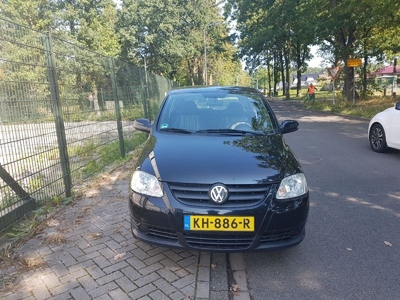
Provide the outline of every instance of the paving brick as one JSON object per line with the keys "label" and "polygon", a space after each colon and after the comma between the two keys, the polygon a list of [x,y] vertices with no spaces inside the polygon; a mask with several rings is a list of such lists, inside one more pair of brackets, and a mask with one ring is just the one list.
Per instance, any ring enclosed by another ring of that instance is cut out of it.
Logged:
{"label": "paving brick", "polygon": [[180,277],[184,277],[190,274],[186,269],[181,268],[175,271],[175,273],[176,275]]}
{"label": "paving brick", "polygon": [[90,291],[98,287],[98,284],[96,282],[91,276],[87,275],[87,276],[82,277],[78,279],[79,282],[83,287],[86,291]]}
{"label": "paving brick", "polygon": [[209,296],[209,291],[210,285],[209,287],[209,282],[198,282],[196,288],[196,298],[202,298],[207,299]]}
{"label": "paving brick", "polygon": [[100,256],[102,254],[99,252],[92,252],[92,253],[81,255],[83,256],[76,257],[77,262],[79,263],[89,260],[91,260]]}
{"label": "paving brick", "polygon": [[160,263],[155,263],[153,264],[148,266],[139,270],[139,271],[142,275],[146,275],[152,273],[153,273],[158,270],[164,268]]}
{"label": "paving brick", "polygon": [[150,298],[150,297],[146,295],[144,296],[137,300],[154,300]]}
{"label": "paving brick", "polygon": [[80,286],[78,282],[79,281],[72,281],[53,288],[49,289],[51,294],[54,296],[56,296],[62,294]]}
{"label": "paving brick", "polygon": [[166,268],[162,268],[164,269],[159,269],[157,272],[161,277],[170,282],[172,282],[178,280],[179,278],[176,274],[172,272],[168,269]]}
{"label": "paving brick", "polygon": [[127,277],[131,280],[133,281],[143,276],[132,267],[130,266],[127,267],[122,269],[121,272]]}
{"label": "paving brick", "polygon": [[[166,258],[165,257],[163,254],[157,254],[155,255],[150,257],[142,261],[147,265],[150,265],[160,261]],[[153,255],[149,253],[147,253],[150,255]]]}
{"label": "paving brick", "polygon": [[78,287],[70,291],[70,293],[74,299],[79,300],[86,300],[86,299],[90,300],[91,298],[89,294],[81,287]]}
{"label": "paving brick", "polygon": [[50,289],[54,287],[58,286],[61,284],[57,276],[52,272],[45,275],[43,275],[40,277],[43,283]]}
{"label": "paving brick", "polygon": [[51,295],[49,291],[45,285],[39,284],[35,284],[33,287],[32,292],[36,299],[40,300],[41,299],[46,299],[51,297]]}
{"label": "paving brick", "polygon": [[105,248],[100,251],[102,255],[103,256],[107,259],[111,261],[113,261],[116,254],[118,254],[118,252],[117,251],[113,251],[113,250],[107,247]]}
{"label": "paving brick", "polygon": [[87,261],[80,262],[73,265],[68,268],[70,272],[76,272],[81,270],[94,264],[92,260],[85,260]]}
{"label": "paving brick", "polygon": [[86,254],[91,253],[97,251],[99,251],[106,248],[107,246],[104,244],[97,244],[99,245],[95,245],[85,249],[83,249],[83,252]]}
{"label": "paving brick", "polygon": [[143,260],[148,258],[150,256],[144,251],[142,250],[144,249],[138,248],[137,248],[132,251],[132,252],[134,256],[140,260]]}
{"label": "paving brick", "polygon": [[106,275],[97,265],[92,265],[84,269],[90,274],[90,275],[93,279],[97,279]]}
{"label": "paving brick", "polygon": [[135,281],[134,282],[137,286],[141,287],[147,284],[147,283],[152,282],[160,278],[160,276],[156,273],[150,273],[149,275],[142,277]]}
{"label": "paving brick", "polygon": [[56,276],[60,277],[65,275],[69,273],[69,272],[68,268],[64,266],[64,264],[57,260],[55,262],[54,260],[48,263],[51,268],[55,274]]}
{"label": "paving brick", "polygon": [[179,289],[180,289],[195,282],[195,278],[196,279],[193,275],[190,274],[172,283],[172,285]]}
{"label": "paving brick", "polygon": [[[132,234],[130,226],[130,217],[126,205],[126,199],[128,191],[129,178],[124,181],[118,180],[116,175],[114,182],[105,183],[104,188],[100,186],[89,193],[87,197],[80,200],[60,214],[60,227],[49,228],[25,244],[23,249],[33,257],[42,257],[48,263],[48,268],[33,270],[24,273],[18,282],[28,292],[23,294],[16,292],[6,297],[15,296],[20,300],[27,297],[33,298],[28,291],[33,290],[36,299],[74,299],[121,300],[125,299],[144,300],[180,300],[193,299],[196,288],[201,288],[195,279],[204,284],[208,283],[207,278],[207,268],[211,267],[206,257],[200,257],[200,253],[193,251],[174,250],[161,247],[156,247],[135,239]],[[67,243],[60,245],[47,245],[42,242],[50,234],[56,231],[61,227],[69,230],[63,232],[67,238]],[[89,234],[98,232],[103,235],[97,239]],[[115,254],[126,253],[120,259],[114,260]],[[203,296],[208,293],[205,285]],[[79,217],[84,222],[75,222]],[[43,281],[43,285],[37,284],[39,280]]]}
{"label": "paving brick", "polygon": [[156,291],[150,293],[149,296],[151,299],[158,300],[170,300],[170,298],[162,292],[160,290],[156,290]]}
{"label": "paving brick", "polygon": [[60,282],[63,283],[67,283],[72,281],[76,281],[77,279],[86,275],[87,275],[87,272],[83,269],[82,269],[75,272],[69,273],[61,277],[59,277]]}
{"label": "paving brick", "polygon": [[165,294],[169,295],[175,292],[176,292],[177,289],[173,286],[170,283],[170,281],[163,279],[165,278],[161,278],[152,282],[158,289],[162,290]]}
{"label": "paving brick", "polygon": [[71,294],[69,292],[65,292],[63,293],[58,295],[47,299],[48,300],[70,300],[71,298]]}
{"label": "paving brick", "polygon": [[[94,238],[90,236],[95,233],[87,233],[87,237],[88,243],[89,241],[91,245],[94,246],[102,244],[106,244],[108,241],[112,240],[111,237],[107,236],[103,236],[99,238]],[[101,232],[96,232],[99,233],[101,234]]]}
{"label": "paving brick", "polygon": [[195,291],[194,283],[192,284],[187,286],[180,289],[179,291],[186,295],[189,299],[193,299]]}
{"label": "paving brick", "polygon": [[109,296],[110,295],[112,299],[125,300],[129,300],[131,299],[124,291],[119,288],[114,290],[110,292],[109,291]]}
{"label": "paving brick", "polygon": [[[172,299],[175,300],[191,299],[190,296],[191,295],[186,295],[179,291],[176,291],[176,292],[168,296]],[[212,300],[214,300],[213,298]]]}
{"label": "paving brick", "polygon": [[98,297],[94,298],[94,300],[114,300],[116,299],[112,299],[108,294],[104,294]]}
{"label": "paving brick", "polygon": [[168,250],[162,253],[167,257],[169,257],[172,261],[176,262],[181,260],[185,258],[181,256],[177,253],[177,252],[171,249]]}
{"label": "paving brick", "polygon": [[205,281],[209,282],[210,280],[210,272],[208,267],[199,267],[198,269],[197,280],[200,281]]}
{"label": "paving brick", "polygon": [[[111,238],[116,242],[120,244],[125,241],[126,241],[126,238],[120,234],[114,234],[110,236],[112,237]],[[123,246],[122,244],[121,246]]]}
{"label": "paving brick", "polygon": [[124,290],[124,292],[128,293],[136,289],[137,289],[137,287],[129,278],[125,277],[122,277],[114,281]]}
{"label": "paving brick", "polygon": [[94,298],[99,297],[119,287],[117,285],[115,282],[108,282],[108,283],[103,285],[96,289],[88,292]]}
{"label": "paving brick", "polygon": [[163,253],[168,250],[168,249],[161,247],[155,247],[155,248],[147,252],[150,256],[152,256],[156,255],[160,253]]}
{"label": "paving brick", "polygon": [[129,296],[133,299],[138,299],[143,296],[146,295],[147,295],[156,290],[156,287],[152,284],[150,283],[146,285],[142,287],[141,287],[130,293],[129,292]]}
{"label": "paving brick", "polygon": [[188,257],[184,259],[177,262],[181,267],[186,267],[190,265],[197,265],[198,263],[198,257],[194,256],[189,256],[191,257]]}
{"label": "paving brick", "polygon": [[81,256],[85,256],[85,253],[78,247],[74,245],[73,247],[69,248],[67,249],[69,250],[67,250],[70,255],[76,259]]}
{"label": "paving brick", "polygon": [[102,269],[111,265],[111,262],[102,255],[101,255],[97,257],[92,260],[97,264],[95,265],[99,265],[97,266]]}
{"label": "paving brick", "polygon": [[167,258],[159,262],[163,265],[163,266],[172,271],[173,271],[173,272],[178,270],[182,268],[179,265],[169,258]]}
{"label": "paving brick", "polygon": [[104,285],[104,284],[117,279],[123,276],[123,274],[119,271],[117,271],[102,277],[96,280],[96,282],[100,285]]}
{"label": "paving brick", "polygon": [[111,273],[112,273],[121,269],[128,266],[128,262],[127,264],[125,261],[122,261],[118,262],[109,266],[109,267],[104,268],[103,271],[108,274]]}
{"label": "paving brick", "polygon": [[121,246],[121,245],[110,238],[110,240],[105,243],[109,248],[117,252],[119,248],[120,250]]}
{"label": "paving brick", "polygon": [[43,246],[40,248],[36,250],[41,256],[45,256],[54,252],[46,245],[44,246]]}

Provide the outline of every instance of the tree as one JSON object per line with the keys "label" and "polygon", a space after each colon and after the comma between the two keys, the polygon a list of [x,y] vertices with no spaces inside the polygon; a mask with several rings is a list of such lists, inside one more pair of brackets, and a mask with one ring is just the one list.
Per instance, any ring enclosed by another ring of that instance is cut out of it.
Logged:
{"label": "tree", "polygon": [[284,87],[284,94],[290,99],[289,87],[290,83],[290,69],[293,64],[297,70],[298,82],[298,94],[301,89],[300,83],[301,73],[305,68],[305,62],[310,56],[310,52],[309,45],[315,42],[316,39],[312,29],[313,14],[309,11],[314,11],[314,7],[305,2],[297,0],[258,0],[254,1],[248,0],[228,0],[225,9],[225,14],[237,22],[237,27],[240,36],[239,45],[240,52],[247,62],[247,67],[251,70],[256,68],[264,62],[269,64],[270,60],[264,61],[266,51],[274,54],[274,61],[273,71],[280,69],[280,73]]}
{"label": "tree", "polygon": [[345,76],[344,93],[345,97],[349,102],[354,96],[353,84],[355,73],[354,68],[347,66],[346,62],[351,58],[364,58],[365,75],[364,79],[366,80],[366,70],[368,62],[368,58],[372,55],[378,55],[377,51],[370,51],[376,47],[372,42],[374,34],[379,30],[385,32],[391,27],[396,26],[394,21],[399,13],[399,4],[389,0],[383,0],[378,3],[374,0],[330,0],[328,3],[323,0],[312,0],[313,5],[322,8],[318,16],[317,28],[317,34],[320,39],[324,40],[330,44],[335,57],[335,62],[341,62],[343,66]]}
{"label": "tree", "polygon": [[0,13],[7,18],[18,24],[25,25],[30,28],[39,31],[48,31],[56,27],[55,18],[56,6],[54,1],[44,0],[0,0]]}
{"label": "tree", "polygon": [[214,0],[187,1],[175,0],[158,0],[154,1],[136,0],[124,0],[118,25],[122,48],[122,57],[128,61],[137,62],[142,62],[146,59],[150,71],[178,80],[186,84],[201,84],[205,82],[204,73],[204,32],[206,28],[207,59],[210,64],[219,59],[218,53],[231,52],[225,44],[229,42],[226,38],[226,27],[222,24],[207,26],[208,24],[218,21],[222,23],[223,19],[220,15]]}

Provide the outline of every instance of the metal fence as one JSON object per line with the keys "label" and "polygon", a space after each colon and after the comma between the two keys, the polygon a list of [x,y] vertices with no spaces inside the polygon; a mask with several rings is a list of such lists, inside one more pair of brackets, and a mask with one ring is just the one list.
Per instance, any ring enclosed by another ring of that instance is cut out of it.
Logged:
{"label": "metal fence", "polygon": [[34,31],[5,19],[0,18],[0,232],[32,210],[50,201],[64,197],[70,197],[74,186],[96,173],[101,172],[107,166],[124,156],[146,137],[132,128],[134,118],[143,117],[153,118],[166,92],[174,86],[174,82],[147,72],[144,69],[110,57],[103,56],[64,40]]}

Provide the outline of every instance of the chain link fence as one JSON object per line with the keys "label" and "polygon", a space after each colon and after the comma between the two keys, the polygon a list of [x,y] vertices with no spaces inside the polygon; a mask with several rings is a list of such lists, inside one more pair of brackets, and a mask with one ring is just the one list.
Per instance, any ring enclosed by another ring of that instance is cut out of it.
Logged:
{"label": "chain link fence", "polygon": [[133,120],[139,117],[145,117],[153,119],[166,92],[174,86],[174,82],[148,72],[144,69],[113,58],[104,56],[64,40],[34,31],[5,19],[0,18],[0,232],[34,209],[54,199],[71,197],[73,187],[123,157],[147,137],[133,129]]}

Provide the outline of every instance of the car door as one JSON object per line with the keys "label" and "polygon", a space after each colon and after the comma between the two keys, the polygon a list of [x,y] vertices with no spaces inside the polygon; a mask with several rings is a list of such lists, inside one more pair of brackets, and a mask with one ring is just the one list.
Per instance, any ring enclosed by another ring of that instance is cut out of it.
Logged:
{"label": "car door", "polygon": [[389,125],[389,133],[388,138],[388,146],[393,148],[400,149],[400,105],[397,105],[396,109],[393,112],[393,113],[390,118],[391,118]]}

